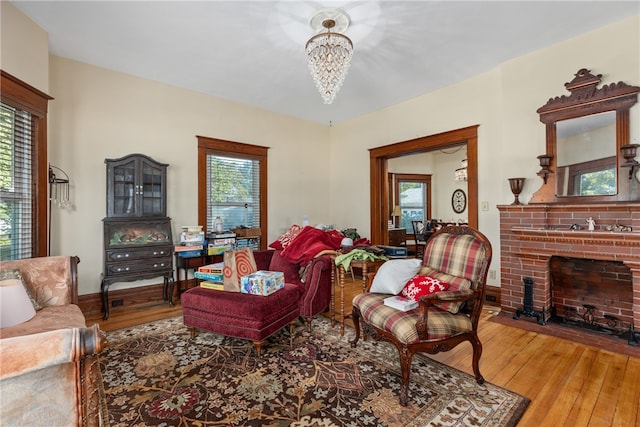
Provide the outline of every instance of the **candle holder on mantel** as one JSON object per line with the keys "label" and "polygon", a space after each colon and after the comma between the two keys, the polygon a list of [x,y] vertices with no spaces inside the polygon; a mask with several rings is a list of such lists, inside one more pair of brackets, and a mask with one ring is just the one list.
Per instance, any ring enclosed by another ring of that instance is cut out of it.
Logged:
{"label": "candle holder on mantel", "polygon": [[633,173],[636,168],[640,167],[640,163],[637,161],[635,159],[638,147],[640,147],[640,144],[628,144],[620,147],[625,161],[620,167],[629,167],[629,179],[632,179]]}
{"label": "candle holder on mantel", "polygon": [[543,154],[536,157],[538,158],[541,169],[537,174],[539,176],[543,179],[545,185],[547,182],[547,176],[553,172],[549,168],[553,155]]}
{"label": "candle holder on mantel", "polygon": [[523,189],[525,178],[508,178],[508,179],[510,186],[511,192],[514,194],[515,198],[514,202],[510,205],[519,205],[523,204],[519,201],[519,196]]}

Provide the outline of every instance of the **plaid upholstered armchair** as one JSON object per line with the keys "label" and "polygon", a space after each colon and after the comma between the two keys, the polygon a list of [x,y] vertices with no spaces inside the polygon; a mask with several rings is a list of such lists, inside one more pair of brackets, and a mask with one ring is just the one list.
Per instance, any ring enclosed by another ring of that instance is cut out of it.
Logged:
{"label": "plaid upholstered armchair", "polygon": [[464,226],[448,226],[436,232],[427,243],[422,264],[418,263],[416,277],[423,277],[431,283],[435,283],[448,290],[430,293],[426,292],[417,298],[419,304],[417,308],[407,311],[401,311],[384,304],[384,299],[401,292],[406,278],[398,282],[401,288],[380,293],[380,288],[386,287],[385,283],[380,284],[381,275],[385,274],[384,281],[389,282],[407,274],[405,266],[414,260],[406,260],[403,271],[383,272],[383,267],[394,261],[389,261],[380,268],[370,282],[370,290],[355,297],[353,301],[353,317],[356,335],[351,344],[355,348],[360,337],[360,328],[374,339],[391,342],[398,350],[401,368],[400,404],[406,407],[408,400],[408,389],[412,358],[416,352],[436,353],[450,350],[462,342],[469,341],[473,349],[472,367],[477,382],[481,385],[484,381],[479,369],[479,362],[482,351],[482,346],[477,333],[478,324],[485,295],[486,278],[492,255],[491,244],[483,234],[472,228]]}

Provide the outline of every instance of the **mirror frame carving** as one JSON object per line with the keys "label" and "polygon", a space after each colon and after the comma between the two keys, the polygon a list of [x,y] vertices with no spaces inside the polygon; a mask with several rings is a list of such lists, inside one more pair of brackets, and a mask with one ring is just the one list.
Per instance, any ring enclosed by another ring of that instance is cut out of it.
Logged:
{"label": "mirror frame carving", "polygon": [[[550,163],[547,167],[549,174],[540,174],[544,181],[540,189],[532,196],[530,203],[594,203],[638,200],[638,195],[637,183],[634,179],[629,181],[623,177],[628,176],[628,168],[621,167],[625,160],[621,152],[621,147],[630,143],[630,109],[637,101],[637,95],[640,91],[640,87],[628,85],[622,82],[607,84],[598,90],[597,85],[601,82],[602,74],[594,75],[587,68],[582,68],[576,74],[572,81],[565,83],[566,89],[572,93],[568,96],[564,95],[549,99],[546,104],[537,110],[541,121],[546,127],[546,157],[550,157]],[[556,191],[556,161],[557,157],[556,140],[556,125],[558,121],[582,117],[610,111],[616,111],[616,186],[617,190],[615,195],[588,196],[557,196]]]}

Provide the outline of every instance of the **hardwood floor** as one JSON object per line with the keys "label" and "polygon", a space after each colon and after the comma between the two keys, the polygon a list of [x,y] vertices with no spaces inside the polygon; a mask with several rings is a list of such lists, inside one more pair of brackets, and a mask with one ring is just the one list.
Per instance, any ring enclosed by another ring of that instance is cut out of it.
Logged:
{"label": "hardwood floor", "polygon": [[[483,353],[480,366],[483,375],[487,381],[530,398],[531,402],[518,426],[581,426],[640,426],[640,358],[621,354],[490,321],[499,309],[487,305],[479,328],[480,338],[483,344]],[[109,321],[103,321],[100,314],[87,316],[87,325],[99,323],[102,330],[108,331],[169,317],[182,315],[179,303],[171,309],[166,303],[112,311]],[[451,351],[429,356],[436,360],[471,374],[471,346],[466,342]],[[345,288],[346,297],[345,305],[351,310],[350,302],[355,294],[361,292],[361,282],[357,277],[355,281],[349,280]],[[346,323],[352,325],[349,318]]]}
{"label": "hardwood floor", "polygon": [[110,310],[110,315],[107,321],[102,319],[102,313],[96,313],[86,314],[86,324],[90,326],[98,322],[101,330],[106,331],[110,331],[140,324],[148,323],[156,320],[178,316],[182,316],[182,309],[178,299],[177,303],[174,297],[175,307],[170,307],[167,302],[147,305],[142,305],[116,310]]}

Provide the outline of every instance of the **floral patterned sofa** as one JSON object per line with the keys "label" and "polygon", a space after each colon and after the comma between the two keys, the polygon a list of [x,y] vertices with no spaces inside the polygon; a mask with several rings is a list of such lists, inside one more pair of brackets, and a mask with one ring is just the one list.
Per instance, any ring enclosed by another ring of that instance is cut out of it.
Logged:
{"label": "floral patterned sofa", "polygon": [[1,271],[18,270],[24,284],[38,307],[35,317],[18,325],[0,328],[0,388],[2,392],[2,404],[0,408],[0,426],[42,426],[46,425],[83,426],[108,425],[104,395],[97,354],[107,347],[106,337],[97,324],[90,328],[86,327],[84,316],[77,305],[77,273],[78,257],[51,256],[1,262],[0,267]]}

